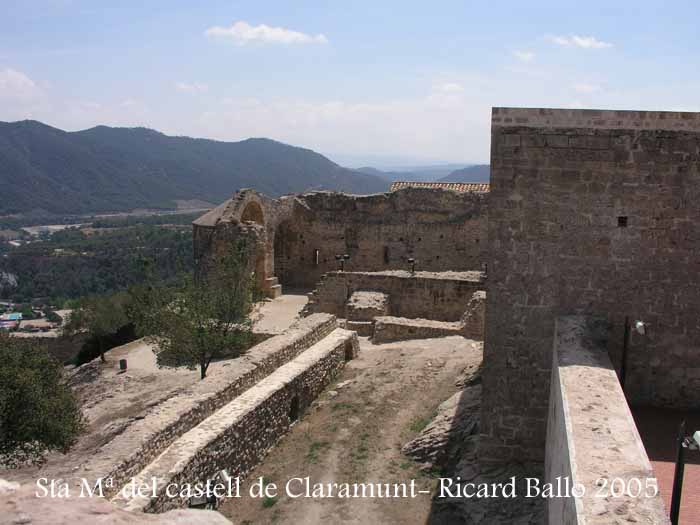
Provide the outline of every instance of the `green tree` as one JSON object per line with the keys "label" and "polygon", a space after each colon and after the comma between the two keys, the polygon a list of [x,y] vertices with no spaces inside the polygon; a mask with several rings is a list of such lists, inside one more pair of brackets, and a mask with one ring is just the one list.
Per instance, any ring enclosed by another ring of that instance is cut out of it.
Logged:
{"label": "green tree", "polygon": [[0,417],[0,464],[10,467],[16,467],[28,462],[42,463],[46,453],[53,450],[66,452],[74,443],[85,424],[77,400],[63,378],[63,367],[49,355],[45,347],[30,338],[15,338],[0,333]]}
{"label": "green tree", "polygon": [[82,332],[86,332],[98,340],[101,361],[105,362],[105,338],[113,334],[118,330],[129,323],[127,312],[129,297],[128,293],[121,292],[107,296],[89,296],[80,300],[77,308],[72,311],[63,330],[65,335],[72,336]]}
{"label": "green tree", "polygon": [[131,302],[138,305],[139,313],[134,316],[140,332],[146,335],[149,342],[153,343],[159,366],[185,366],[191,369],[199,367],[201,379],[205,378],[209,366],[214,359],[237,356],[247,349],[251,339],[251,325],[250,314],[253,302],[253,277],[249,268],[246,244],[239,243],[204,275],[194,278],[190,276],[184,277],[179,285],[151,287],[144,293],[145,287],[141,287],[141,294]]}

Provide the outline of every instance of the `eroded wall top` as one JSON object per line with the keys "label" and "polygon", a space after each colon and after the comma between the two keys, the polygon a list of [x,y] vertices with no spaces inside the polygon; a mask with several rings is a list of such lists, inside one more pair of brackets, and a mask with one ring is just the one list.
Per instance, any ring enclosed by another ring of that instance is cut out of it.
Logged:
{"label": "eroded wall top", "polygon": [[637,129],[683,131],[700,131],[700,113],[688,112],[608,110],[582,109],[513,108],[500,107],[493,107],[492,112],[492,127],[512,127],[517,126],[539,128],[579,128],[602,129]]}

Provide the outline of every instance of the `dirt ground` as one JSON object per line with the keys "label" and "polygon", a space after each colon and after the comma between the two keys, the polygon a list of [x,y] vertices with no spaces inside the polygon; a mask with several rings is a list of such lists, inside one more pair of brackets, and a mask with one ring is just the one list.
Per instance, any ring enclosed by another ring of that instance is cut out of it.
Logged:
{"label": "dirt ground", "polygon": [[309,300],[305,293],[298,292],[296,293],[288,293],[271,300],[266,300],[258,304],[253,316],[255,320],[253,330],[261,333],[276,334],[282,333],[285,330],[299,317],[299,313]]}
{"label": "dirt ground", "polygon": [[[362,337],[360,355],[348,363],[342,375],[309,408],[303,417],[247,478],[242,487],[241,499],[227,499],[219,510],[237,524],[306,524],[325,523],[362,524],[381,523],[421,524],[427,521],[431,511],[431,493],[437,482],[433,476],[420,472],[417,465],[401,453],[401,447],[421,431],[432,419],[439,404],[457,391],[455,384],[465,368],[478,366],[482,358],[482,344],[456,336],[448,338],[406,341],[375,346]],[[292,498],[285,494],[285,486],[289,479],[308,477],[314,483],[409,483],[414,478],[417,490],[429,491],[414,498],[386,499]],[[276,484],[281,495],[274,498],[258,498],[248,496],[251,483],[262,477],[264,484]]]}

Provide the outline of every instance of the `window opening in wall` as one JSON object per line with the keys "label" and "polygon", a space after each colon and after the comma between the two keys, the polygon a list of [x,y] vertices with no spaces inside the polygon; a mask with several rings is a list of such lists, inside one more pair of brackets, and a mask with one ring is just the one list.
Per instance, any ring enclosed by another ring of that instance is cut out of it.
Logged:
{"label": "window opening in wall", "polygon": [[315,266],[318,266],[319,264],[320,255],[320,251],[319,249],[315,249],[314,252],[314,256],[313,258]]}
{"label": "window opening in wall", "polygon": [[617,221],[617,223],[618,227],[623,228],[627,227],[628,225],[628,217],[626,216],[618,216]]}
{"label": "window opening in wall", "polygon": [[289,413],[289,417],[290,423],[293,423],[299,420],[299,400],[298,396],[294,396],[291,401],[290,406]]}
{"label": "window opening in wall", "polygon": [[384,246],[383,251],[383,258],[384,264],[389,264],[389,248],[388,246]]}

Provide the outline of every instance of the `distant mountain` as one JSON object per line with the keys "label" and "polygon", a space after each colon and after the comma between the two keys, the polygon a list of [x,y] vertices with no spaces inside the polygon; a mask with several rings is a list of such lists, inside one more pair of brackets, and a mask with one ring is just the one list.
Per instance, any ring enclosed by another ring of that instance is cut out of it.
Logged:
{"label": "distant mountain", "polygon": [[230,142],[169,136],[147,128],[114,128],[103,126],[69,133],[33,120],[9,123],[0,122],[0,214],[39,212],[55,214],[77,214],[110,211],[124,211],[139,208],[174,208],[179,200],[200,200],[219,204],[239,188],[251,187],[271,196],[314,189],[329,189],[361,194],[385,191],[389,186],[383,178],[341,167],[316,152],[261,138]]}
{"label": "distant mountain", "polygon": [[462,169],[456,170],[444,177],[439,179],[440,182],[489,182],[490,176],[490,165],[474,165]]}
{"label": "distant mountain", "polygon": [[462,165],[454,165],[449,165],[423,166],[400,168],[389,171],[380,170],[372,167],[364,167],[356,169],[356,171],[382,178],[390,182],[395,181],[415,181],[430,182],[435,181],[452,173],[455,171],[456,166],[464,166]]}

